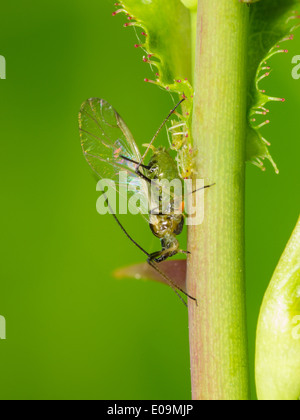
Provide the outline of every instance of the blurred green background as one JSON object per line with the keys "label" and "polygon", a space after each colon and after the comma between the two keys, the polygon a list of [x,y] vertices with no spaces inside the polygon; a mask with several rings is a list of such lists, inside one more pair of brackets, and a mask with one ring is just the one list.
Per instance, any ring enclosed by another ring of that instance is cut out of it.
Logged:
{"label": "blurred green background", "polygon": [[[0,399],[190,399],[190,394],[187,311],[168,287],[153,283],[115,280],[110,273],[118,267],[143,260],[143,255],[124,237],[111,216],[98,216],[95,206],[97,196],[94,179],[82,155],[78,131],[77,114],[82,102],[92,96],[104,97],[120,112],[140,145],[150,139],[173,103],[169,94],[142,81],[152,73],[142,59],[143,52],[134,48],[136,41],[134,30],[123,27],[124,16],[111,17],[113,2],[106,0],[40,2],[29,0],[16,4],[7,2],[1,5],[0,52],[7,59],[7,80],[0,80],[1,190],[1,255],[0,312],[7,320],[7,340],[0,341]],[[271,94],[286,97],[285,104],[272,104],[271,125],[265,129],[267,137],[272,140],[272,154],[280,169],[280,175],[276,175],[269,164],[265,173],[252,166],[247,166],[247,298],[253,399],[255,395],[253,372],[255,328],[261,301],[273,271],[296,222],[299,208],[299,126],[300,82],[291,78],[291,58],[300,52],[300,33],[289,45],[290,53],[272,58],[274,70],[267,83]],[[126,226],[147,249],[160,248],[146,224],[129,215],[125,220]]]}

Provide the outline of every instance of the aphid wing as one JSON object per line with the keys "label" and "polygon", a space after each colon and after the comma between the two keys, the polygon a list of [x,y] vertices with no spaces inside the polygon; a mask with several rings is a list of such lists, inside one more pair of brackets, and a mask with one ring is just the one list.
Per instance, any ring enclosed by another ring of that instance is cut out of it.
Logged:
{"label": "aphid wing", "polygon": [[[146,217],[148,222],[149,208],[149,187],[147,182],[140,177],[135,174],[133,176],[129,175],[130,184],[134,187],[134,186],[138,187],[140,192],[139,194],[140,198],[139,203],[140,212]],[[116,117],[118,125],[126,138],[131,150],[133,158],[136,162],[141,162],[141,157],[140,152],[130,131],[124,121],[118,113],[116,113]],[[128,205],[131,213],[135,213],[136,207],[134,202],[129,201]],[[142,167],[141,169],[142,173],[143,173]]]}
{"label": "aphid wing", "polygon": [[83,152],[88,162],[100,178],[107,178],[116,180],[117,170],[128,169],[126,165],[122,165],[121,161],[118,162],[117,155],[118,148],[124,149],[126,144],[126,139],[118,125],[114,109],[106,102],[97,98],[93,98],[85,102],[82,106],[79,115],[79,125]]}
{"label": "aphid wing", "polygon": [[135,142],[134,138],[126,124],[120,115],[115,111],[116,119],[118,126],[122,132],[127,141],[128,145],[130,146],[131,154],[134,158],[135,161],[140,162],[141,158],[141,156],[138,147]]}
{"label": "aphid wing", "polygon": [[[135,172],[136,165],[122,158],[124,156],[137,162],[141,160],[139,150],[129,129],[121,117],[108,102],[97,98],[93,98],[86,101],[82,106],[79,115],[79,124],[82,148],[85,157],[91,167],[100,179],[109,179],[114,181],[118,192],[121,196],[120,190],[119,171],[127,172],[127,179],[126,183],[141,190],[140,211],[148,222],[148,187],[145,183]],[[129,191],[127,197],[129,200],[133,193]]]}

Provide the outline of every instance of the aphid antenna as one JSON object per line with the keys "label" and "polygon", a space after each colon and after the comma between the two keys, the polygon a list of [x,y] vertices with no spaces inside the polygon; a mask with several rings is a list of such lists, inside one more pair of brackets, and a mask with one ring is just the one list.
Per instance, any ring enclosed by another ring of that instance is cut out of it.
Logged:
{"label": "aphid antenna", "polygon": [[141,161],[137,167],[136,170],[137,174],[139,171],[140,166],[142,165],[146,157],[154,142],[163,128],[170,118],[174,113],[179,106],[187,99],[185,98],[183,98],[170,112],[161,125],[148,145],[148,146],[143,156],[142,157]]}
{"label": "aphid antenna", "polygon": [[154,261],[150,259],[151,255],[142,247],[134,240],[121,223],[116,215],[115,215],[107,197],[105,193],[103,194],[106,199],[107,205],[109,209],[111,214],[123,232],[129,240],[147,256],[147,261],[150,266],[154,269],[163,277],[173,290],[178,297],[187,308],[187,304],[177,291],[176,289],[177,289],[189,298],[193,300],[197,303],[197,299],[191,296],[179,287],[164,273],[158,268]]}

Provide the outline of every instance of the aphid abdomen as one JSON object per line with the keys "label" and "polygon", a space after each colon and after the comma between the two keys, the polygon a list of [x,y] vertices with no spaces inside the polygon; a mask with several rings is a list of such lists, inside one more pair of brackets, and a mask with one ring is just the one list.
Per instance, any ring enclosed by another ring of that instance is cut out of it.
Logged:
{"label": "aphid abdomen", "polygon": [[[151,209],[150,216],[150,226],[152,233],[163,241],[167,236],[174,237],[182,232],[184,220],[182,214],[175,214],[175,203],[174,196],[170,196],[167,206],[163,202],[163,195],[160,189],[159,202],[160,207],[158,214],[157,213],[158,208],[154,209]],[[149,163],[149,168],[148,175],[150,179],[159,181],[166,180],[170,182],[170,183],[175,180],[181,180],[178,171],[177,165],[165,148],[160,147],[155,151]],[[163,242],[162,245],[164,247]]]}
{"label": "aphid abdomen", "polygon": [[150,228],[153,234],[157,237],[162,240],[169,235],[177,236],[182,233],[184,223],[184,219],[183,215],[178,215],[172,214],[174,215],[150,215]]}

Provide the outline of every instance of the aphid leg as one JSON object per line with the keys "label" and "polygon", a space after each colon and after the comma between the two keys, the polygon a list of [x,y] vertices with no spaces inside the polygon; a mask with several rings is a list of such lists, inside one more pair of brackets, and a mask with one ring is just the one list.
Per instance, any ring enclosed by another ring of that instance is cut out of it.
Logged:
{"label": "aphid leg", "polygon": [[139,176],[146,181],[151,184],[152,182],[152,181],[138,170],[138,172],[136,169],[135,173]]}
{"label": "aphid leg", "polygon": [[[129,162],[134,163],[134,164],[139,165],[139,162],[137,162],[129,158],[122,155],[120,155],[120,159],[121,158]],[[150,170],[150,167],[146,165],[141,164],[140,166],[145,169],[148,170]]]}
{"label": "aphid leg", "polygon": [[[139,163],[126,157],[122,155],[120,155],[121,158],[127,161],[134,163],[134,164],[138,165],[143,168],[149,170],[150,168],[149,166],[141,164],[139,165]],[[146,181],[151,184],[152,181],[142,173],[138,170],[135,170],[135,173],[139,176]]]}
{"label": "aphid leg", "polygon": [[147,260],[148,264],[160,274],[166,281],[171,287],[175,293],[187,308],[187,304],[179,294],[176,289],[176,288],[179,290],[188,297],[197,302],[197,300],[186,293],[180,288],[164,273],[159,269],[153,260],[152,257],[153,254],[150,254],[141,247],[131,236],[126,230],[121,223],[118,218],[113,212],[113,211],[105,194],[104,194],[110,212],[119,226],[123,232],[132,243],[136,246],[147,256]]}
{"label": "aphid leg", "polygon": [[187,306],[186,302],[181,297],[176,290],[177,289],[190,299],[196,302],[197,307],[198,306],[197,301],[197,299],[191,296],[177,285],[167,276],[160,270],[155,262],[160,258],[158,257],[163,255],[163,251],[157,251],[159,252],[152,253],[147,260],[148,264],[154,268],[169,284],[180,299],[183,303]]}
{"label": "aphid leg", "polygon": [[178,297],[184,305],[186,308],[187,306],[187,304],[182,297],[177,291],[176,288],[179,288],[175,285],[165,276],[163,274],[157,267],[153,262],[149,261],[148,260],[148,264],[160,274],[164,277],[167,282],[174,292]]}
{"label": "aphid leg", "polygon": [[185,126],[186,124],[187,123],[183,122],[181,123],[180,123],[176,125],[171,126],[169,129],[169,131],[171,131],[178,128]]}
{"label": "aphid leg", "polygon": [[187,255],[191,255],[191,252],[182,250],[180,250],[177,252],[183,254]]}
{"label": "aphid leg", "polygon": [[216,183],[212,183],[214,184],[207,185],[196,190],[192,191],[191,195],[192,194],[195,193],[201,190],[212,187],[212,186],[216,185]]}
{"label": "aphid leg", "polygon": [[151,254],[150,255],[147,262],[149,263],[150,261],[158,263],[162,261],[163,259],[163,252],[161,251],[156,251],[158,252],[154,252]]}
{"label": "aphid leg", "polygon": [[183,98],[170,112],[157,131],[149,144],[143,156],[142,157],[141,161],[136,169],[136,173],[140,172],[139,171],[140,166],[142,166],[146,156],[151,148],[153,143],[159,134],[162,129],[179,106],[184,102],[186,98]]}

